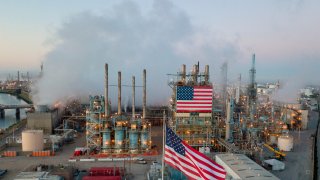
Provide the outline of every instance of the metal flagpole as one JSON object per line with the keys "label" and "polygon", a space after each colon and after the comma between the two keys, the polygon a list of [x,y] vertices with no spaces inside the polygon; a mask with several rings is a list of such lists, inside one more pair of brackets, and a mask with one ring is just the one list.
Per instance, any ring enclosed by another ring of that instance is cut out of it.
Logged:
{"label": "metal flagpole", "polygon": [[165,148],[165,144],[166,128],[166,118],[165,109],[163,112],[163,147],[162,151],[163,149],[162,156],[162,180],[164,180],[164,160]]}

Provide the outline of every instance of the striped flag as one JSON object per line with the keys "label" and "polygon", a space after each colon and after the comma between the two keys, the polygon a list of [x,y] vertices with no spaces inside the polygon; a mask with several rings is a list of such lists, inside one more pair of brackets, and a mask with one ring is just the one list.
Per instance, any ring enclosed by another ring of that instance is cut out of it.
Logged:
{"label": "striped flag", "polygon": [[181,140],[170,128],[166,127],[166,137],[165,152],[164,159],[165,163],[182,172],[190,179],[199,179],[210,180],[219,179],[217,180],[225,179],[226,175],[224,168],[213,161]]}
{"label": "striped flag", "polygon": [[212,93],[213,89],[212,86],[177,86],[177,98],[176,111],[177,113],[190,112],[207,113],[211,113],[212,111]]}

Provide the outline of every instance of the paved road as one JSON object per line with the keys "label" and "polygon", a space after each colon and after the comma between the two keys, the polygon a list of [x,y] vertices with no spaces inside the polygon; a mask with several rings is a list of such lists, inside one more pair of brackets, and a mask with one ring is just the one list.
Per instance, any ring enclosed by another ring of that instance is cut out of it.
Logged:
{"label": "paved road", "polygon": [[301,132],[297,131],[291,131],[290,133],[294,138],[294,148],[293,152],[286,152],[287,156],[284,162],[287,168],[283,171],[273,171],[272,173],[281,179],[300,180],[311,180],[312,178],[312,144],[313,140],[311,137],[312,134],[315,133],[317,121],[318,121],[318,114],[315,112],[311,112],[310,120],[308,126],[308,130],[302,131]]}

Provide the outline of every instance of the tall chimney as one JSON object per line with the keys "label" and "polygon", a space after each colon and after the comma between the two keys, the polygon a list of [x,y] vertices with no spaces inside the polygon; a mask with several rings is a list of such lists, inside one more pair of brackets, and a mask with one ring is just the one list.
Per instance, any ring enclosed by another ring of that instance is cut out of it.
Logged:
{"label": "tall chimney", "polygon": [[135,116],[135,76],[132,76],[132,117],[134,120]]}
{"label": "tall chimney", "polygon": [[209,80],[209,65],[205,65],[205,73],[204,71],[205,75],[205,84],[208,84]]}
{"label": "tall chimney", "polygon": [[184,83],[186,83],[186,66],[184,63],[182,66],[181,79],[181,81]]}
{"label": "tall chimney", "polygon": [[146,69],[144,69],[143,72],[143,119],[147,118],[146,117]]}
{"label": "tall chimney", "polygon": [[122,72],[118,71],[118,115],[121,115],[121,73]]}
{"label": "tall chimney", "polygon": [[20,81],[20,72],[18,70],[17,77],[18,75],[17,80],[19,84]]}
{"label": "tall chimney", "polygon": [[197,65],[193,65],[192,74],[192,79],[194,84],[197,84],[197,81],[198,69]]}
{"label": "tall chimney", "polygon": [[29,72],[27,72],[27,78],[28,84],[30,81],[30,79]]}
{"label": "tall chimney", "polygon": [[105,117],[107,118],[109,115],[109,105],[108,100],[109,102],[108,97],[108,65],[106,62],[105,67]]}

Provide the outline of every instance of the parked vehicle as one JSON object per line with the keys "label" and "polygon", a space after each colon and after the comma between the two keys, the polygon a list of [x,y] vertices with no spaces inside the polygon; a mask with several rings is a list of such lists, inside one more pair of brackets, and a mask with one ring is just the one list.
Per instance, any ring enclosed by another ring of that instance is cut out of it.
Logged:
{"label": "parked vehicle", "polygon": [[7,169],[4,170],[0,169],[0,176],[2,176],[7,173]]}

